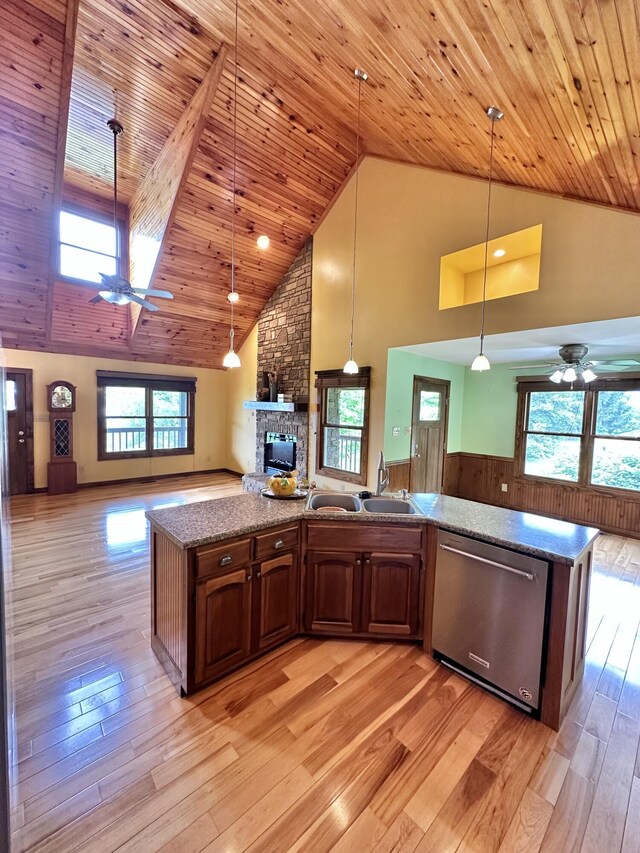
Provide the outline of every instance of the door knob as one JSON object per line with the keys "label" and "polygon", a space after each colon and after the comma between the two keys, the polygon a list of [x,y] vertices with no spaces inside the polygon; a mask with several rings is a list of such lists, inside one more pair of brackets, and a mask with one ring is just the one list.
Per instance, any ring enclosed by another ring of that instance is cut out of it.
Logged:
{"label": "door knob", "polygon": [[23,430],[19,430],[18,433],[19,436],[24,436],[25,432]]}
{"label": "door knob", "polygon": [[19,438],[18,441],[18,443],[23,444],[25,443],[25,439],[23,438]]}
{"label": "door knob", "polygon": [[419,447],[417,442],[415,442],[414,445],[414,457],[416,458],[420,458]]}

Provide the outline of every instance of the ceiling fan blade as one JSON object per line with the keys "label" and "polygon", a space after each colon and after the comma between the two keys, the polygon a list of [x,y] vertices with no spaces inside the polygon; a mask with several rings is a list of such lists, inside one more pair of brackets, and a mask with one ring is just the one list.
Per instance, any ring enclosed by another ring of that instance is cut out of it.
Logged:
{"label": "ceiling fan blade", "polygon": [[640,364],[640,360],[631,358],[633,359],[613,360],[614,359],[594,360],[592,363],[595,365],[608,365],[606,364],[625,366],[635,366]]}
{"label": "ceiling fan blade", "polygon": [[530,369],[547,369],[559,366],[556,362],[546,362],[539,364],[530,364],[511,366],[510,368],[511,370]]}
{"label": "ceiling fan blade", "polygon": [[126,293],[129,300],[138,304],[143,308],[152,311],[158,311],[159,307],[139,297],[133,293]]}
{"label": "ceiling fan blade", "polygon": [[161,298],[173,299],[173,295],[168,291],[151,289],[131,288],[131,292],[138,294]]}
{"label": "ceiling fan blade", "polygon": [[96,304],[102,301],[102,297],[98,294],[89,300],[88,299],[89,304]]}

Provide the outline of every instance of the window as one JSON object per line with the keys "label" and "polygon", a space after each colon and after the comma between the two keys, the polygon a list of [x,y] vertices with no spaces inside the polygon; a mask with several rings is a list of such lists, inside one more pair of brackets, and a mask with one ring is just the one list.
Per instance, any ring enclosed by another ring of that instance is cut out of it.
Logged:
{"label": "window", "polygon": [[597,380],[584,390],[548,390],[548,383],[522,382],[518,387],[521,398],[518,423],[520,471],[524,476],[557,480],[613,489],[640,490],[640,379],[609,379]]}
{"label": "window", "polygon": [[101,284],[100,274],[114,274],[119,271],[116,241],[116,231],[112,223],[108,219],[64,209],[60,213],[60,237],[59,272],[62,277]]}
{"label": "window", "polygon": [[420,393],[419,416],[419,420],[423,422],[440,421],[440,415],[441,393],[423,390]]}
{"label": "window", "polygon": [[341,370],[321,371],[316,374],[316,383],[320,421],[317,440],[317,472],[358,484],[366,484],[367,446],[370,368],[361,368],[358,375],[347,375]]}
{"label": "window", "polygon": [[15,412],[17,408],[17,397],[16,384],[15,380],[5,380],[5,396],[6,408],[8,412]]}
{"label": "window", "polygon": [[189,454],[194,452],[194,417],[195,379],[166,377],[151,375],[98,371],[98,460],[166,455]]}

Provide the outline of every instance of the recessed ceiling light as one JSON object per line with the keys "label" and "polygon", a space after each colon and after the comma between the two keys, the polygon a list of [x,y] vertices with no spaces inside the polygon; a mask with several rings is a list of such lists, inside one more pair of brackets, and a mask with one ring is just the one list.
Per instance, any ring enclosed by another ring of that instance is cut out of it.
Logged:
{"label": "recessed ceiling light", "polygon": [[239,300],[239,295],[236,291],[232,291],[228,293],[227,298],[230,303],[237,303]]}
{"label": "recessed ceiling light", "polygon": [[270,244],[270,238],[266,235],[262,235],[257,238],[257,244],[259,249],[264,250],[268,249]]}
{"label": "recessed ceiling light", "polygon": [[502,257],[506,254],[506,250],[502,249],[498,249],[494,251],[493,256],[498,258]]}

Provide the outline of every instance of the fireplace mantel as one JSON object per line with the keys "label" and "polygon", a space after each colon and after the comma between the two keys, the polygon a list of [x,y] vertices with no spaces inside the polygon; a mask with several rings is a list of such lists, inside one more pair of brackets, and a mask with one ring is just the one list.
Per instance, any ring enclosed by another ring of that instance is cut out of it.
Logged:
{"label": "fireplace mantel", "polygon": [[308,403],[288,402],[283,402],[243,401],[243,409],[262,411],[283,412],[308,412]]}

